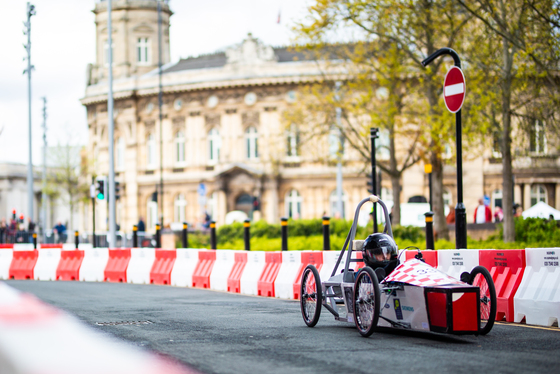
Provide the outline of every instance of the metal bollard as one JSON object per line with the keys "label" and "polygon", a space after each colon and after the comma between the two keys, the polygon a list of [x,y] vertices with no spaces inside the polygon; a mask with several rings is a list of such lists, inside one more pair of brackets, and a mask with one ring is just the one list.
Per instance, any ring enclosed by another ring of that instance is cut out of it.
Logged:
{"label": "metal bollard", "polygon": [[33,232],[32,236],[33,240],[33,247],[35,251],[37,248],[37,233]]}
{"label": "metal bollard", "polygon": [[325,215],[322,219],[323,231],[323,251],[329,251],[330,249],[330,217],[326,216]]}
{"label": "metal bollard", "polygon": [[76,230],[74,233],[75,237],[75,249],[78,249],[79,245],[79,231]]}
{"label": "metal bollard", "polygon": [[281,233],[282,243],[281,250],[283,251],[287,251],[288,249],[288,218],[282,217],[281,220]]}
{"label": "metal bollard", "polygon": [[210,235],[211,249],[217,250],[216,228],[216,224],[215,221],[211,221],[210,224]]}
{"label": "metal bollard", "polygon": [[183,248],[188,248],[188,231],[187,233],[188,228],[188,224],[187,222],[183,222],[182,239],[182,244]]}
{"label": "metal bollard", "polygon": [[425,213],[426,233],[426,249],[429,249],[433,250],[435,249],[434,242],[433,221],[433,217],[434,213],[430,211],[430,212]]}
{"label": "metal bollard", "polygon": [[161,248],[161,226],[158,222],[156,225],[156,248]]}
{"label": "metal bollard", "polygon": [[134,248],[138,248],[138,229],[137,225],[133,225],[133,230],[132,243],[132,247]]}
{"label": "metal bollard", "polygon": [[248,220],[245,220],[243,225],[244,227],[244,241],[245,249],[246,251],[250,251],[250,220],[246,219]]}

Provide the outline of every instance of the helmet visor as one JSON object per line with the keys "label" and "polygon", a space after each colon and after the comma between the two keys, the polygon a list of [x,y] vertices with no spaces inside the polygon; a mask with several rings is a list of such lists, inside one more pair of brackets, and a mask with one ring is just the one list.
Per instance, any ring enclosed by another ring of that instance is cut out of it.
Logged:
{"label": "helmet visor", "polygon": [[380,246],[382,247],[373,248],[375,249],[371,250],[375,258],[375,260],[379,261],[383,261],[390,260],[392,255],[396,255],[396,251],[395,247],[389,246]]}

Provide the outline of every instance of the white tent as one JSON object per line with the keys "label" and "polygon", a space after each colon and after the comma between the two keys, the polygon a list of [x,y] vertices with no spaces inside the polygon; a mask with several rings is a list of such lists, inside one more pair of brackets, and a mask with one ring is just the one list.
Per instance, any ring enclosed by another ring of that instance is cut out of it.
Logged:
{"label": "white tent", "polygon": [[547,204],[541,201],[536,204],[522,213],[523,218],[544,218],[548,219],[552,215],[555,220],[560,220],[560,211],[553,208]]}

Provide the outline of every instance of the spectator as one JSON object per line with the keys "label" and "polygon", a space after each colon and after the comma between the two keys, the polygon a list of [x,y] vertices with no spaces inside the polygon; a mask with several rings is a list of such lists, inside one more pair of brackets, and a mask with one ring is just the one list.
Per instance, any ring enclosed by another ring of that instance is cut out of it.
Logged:
{"label": "spectator", "polygon": [[483,199],[479,199],[478,204],[479,202],[479,204],[475,210],[474,217],[474,223],[480,224],[482,223],[491,222],[492,220],[492,216],[491,211],[489,207],[483,204]]}
{"label": "spectator", "polygon": [[446,223],[449,224],[454,224],[455,222],[455,209],[454,207],[450,205],[449,208],[450,209],[448,214],[446,217]]}
{"label": "spectator", "polygon": [[53,230],[58,235],[58,239],[57,243],[65,243],[66,241],[67,236],[66,235],[66,227],[59,221]]}
{"label": "spectator", "polygon": [[205,216],[203,226],[204,228],[208,229],[210,225],[211,219],[210,214],[209,216],[208,212],[205,212]]}
{"label": "spectator", "polygon": [[503,212],[501,207],[499,206],[498,205],[495,209],[494,216],[494,221],[497,222],[502,222],[503,220]]}
{"label": "spectator", "polygon": [[6,243],[6,239],[8,228],[5,218],[2,218],[1,222],[0,223],[0,243]]}
{"label": "spectator", "polygon": [[33,232],[35,231],[35,227],[36,227],[35,223],[29,218],[28,219],[28,231],[32,233]]}
{"label": "spectator", "polygon": [[137,231],[140,232],[145,232],[145,224],[142,217],[140,217],[137,226]]}

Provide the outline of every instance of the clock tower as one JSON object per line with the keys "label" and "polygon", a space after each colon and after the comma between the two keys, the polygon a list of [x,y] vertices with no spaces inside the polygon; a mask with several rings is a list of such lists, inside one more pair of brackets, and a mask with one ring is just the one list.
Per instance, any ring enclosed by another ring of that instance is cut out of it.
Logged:
{"label": "clock tower", "polygon": [[[172,13],[169,8],[168,1],[154,0],[112,0],[112,9],[113,76],[116,80],[133,76],[139,76],[158,68],[158,21],[157,2],[161,1],[162,31],[162,65],[170,62],[169,33],[169,20]],[[108,79],[108,47],[107,0],[97,0],[94,9],[96,28],[96,63],[90,65],[88,75],[88,85],[93,85]]]}

